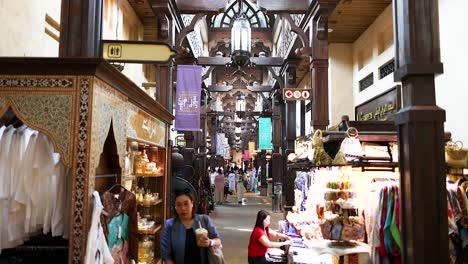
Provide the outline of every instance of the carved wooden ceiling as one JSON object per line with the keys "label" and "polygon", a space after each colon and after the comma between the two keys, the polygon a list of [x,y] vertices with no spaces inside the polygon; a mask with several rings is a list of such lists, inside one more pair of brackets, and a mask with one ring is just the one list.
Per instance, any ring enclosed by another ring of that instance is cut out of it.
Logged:
{"label": "carved wooden ceiling", "polygon": [[[250,0],[250,3],[257,4],[266,10],[271,13],[281,13],[285,12],[292,13],[304,13],[307,11],[310,0]],[[233,1],[223,0],[176,0],[177,6],[181,13],[191,14],[196,13],[218,13],[220,9],[224,8],[228,2]]]}
{"label": "carved wooden ceiling", "polygon": [[342,0],[337,6],[332,14],[329,18],[329,28],[333,29],[333,31],[329,33],[329,42],[351,43],[357,40],[357,39],[374,21],[384,10],[388,5],[392,4],[392,0]]}
{"label": "carved wooden ceiling", "polygon": [[[179,14],[207,14],[204,19],[209,57],[221,56],[230,61],[230,31],[229,27],[221,28],[213,27],[217,15],[221,14],[228,4],[235,0],[127,0],[134,7],[137,14],[142,20],[153,25],[155,21],[151,21],[148,11],[157,7],[175,3]],[[329,42],[337,42],[352,43],[363,33],[391,2],[391,0],[341,0],[329,18],[329,28],[334,30],[329,33]],[[224,112],[234,112],[237,95],[241,92],[245,94],[247,110],[253,111],[257,97],[261,94],[248,91],[247,86],[255,83],[257,87],[269,85],[267,78],[271,75],[265,66],[255,66],[257,67],[239,69],[221,66],[216,66],[212,72],[212,85],[233,86],[229,92],[218,92],[211,94],[214,99],[220,97]],[[273,27],[277,21],[275,21],[275,15],[280,13],[299,14],[304,14],[308,12],[309,6],[314,0],[244,0],[249,2],[250,7],[254,7],[264,13],[267,17],[267,26],[262,28],[252,28],[252,57],[259,57],[261,52],[267,57],[271,57],[273,46]],[[309,58],[293,54],[292,57],[297,68],[297,84],[304,78],[309,78]],[[232,143],[234,136],[233,127],[240,124],[233,124],[232,117],[224,117],[223,122],[223,131],[228,134]],[[254,129],[252,123],[241,123],[245,133],[244,137],[250,137],[255,134],[249,130]],[[301,41],[296,40],[291,50],[303,47]]]}

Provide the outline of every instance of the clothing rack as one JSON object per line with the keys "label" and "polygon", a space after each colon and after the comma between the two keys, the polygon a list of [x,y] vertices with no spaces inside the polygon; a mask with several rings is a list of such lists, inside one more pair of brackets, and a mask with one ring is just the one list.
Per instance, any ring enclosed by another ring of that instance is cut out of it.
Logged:
{"label": "clothing rack", "polygon": [[118,174],[116,173],[113,173],[109,174],[102,174],[96,175],[96,178],[115,178],[113,177],[117,178],[118,176]]}
{"label": "clothing rack", "polygon": [[316,168],[339,167],[343,167],[350,166],[354,168],[361,168],[362,171],[390,171],[394,172],[399,165],[398,163],[394,162],[367,162],[369,161],[350,162],[345,165],[325,165],[317,166],[313,165],[311,161],[306,161],[302,162],[298,162],[292,163],[287,164],[287,169],[295,171],[308,171],[311,169]]}
{"label": "clothing rack", "polygon": [[446,167],[446,174],[448,175],[455,176],[459,176],[468,178],[468,173],[465,173],[465,169],[468,169],[468,168],[463,167],[459,168]]}

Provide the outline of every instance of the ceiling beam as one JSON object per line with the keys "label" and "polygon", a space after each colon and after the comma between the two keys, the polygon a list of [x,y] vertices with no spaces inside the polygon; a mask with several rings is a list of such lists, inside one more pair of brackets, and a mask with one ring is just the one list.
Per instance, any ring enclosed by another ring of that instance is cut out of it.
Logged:
{"label": "ceiling beam", "polygon": [[[227,64],[231,62],[231,58],[227,57],[199,57],[197,58],[198,64],[197,62],[198,65],[207,66],[224,66]],[[284,59],[280,57],[252,57],[250,61],[258,66],[274,66],[279,67],[283,65]]]}
{"label": "ceiling beam", "polygon": [[247,89],[252,92],[269,92],[271,91],[273,87],[268,85],[266,86],[247,86]]}
{"label": "ceiling beam", "polygon": [[[202,12],[204,13],[217,14],[223,11],[228,1],[226,0],[177,0],[177,6],[181,13],[188,14],[193,14]],[[258,0],[260,7],[266,9],[268,13],[280,13],[284,12],[293,13],[305,13],[306,10],[307,12],[309,0],[284,0],[280,1],[262,0]]]}
{"label": "ceiling beam", "polygon": [[231,120],[225,120],[223,121],[219,121],[222,123],[233,123],[244,124],[248,124],[257,123],[257,121],[255,120],[244,120],[236,122],[237,121]]}
{"label": "ceiling beam", "polygon": [[233,88],[233,86],[231,85],[209,85],[208,88],[209,91],[212,92],[227,92],[232,90]]}

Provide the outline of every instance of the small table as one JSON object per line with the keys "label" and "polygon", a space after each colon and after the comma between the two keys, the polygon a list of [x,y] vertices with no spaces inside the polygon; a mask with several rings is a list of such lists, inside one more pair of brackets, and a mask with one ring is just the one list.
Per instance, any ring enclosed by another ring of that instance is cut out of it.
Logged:
{"label": "small table", "polygon": [[295,247],[293,246],[288,249],[288,264],[335,264],[342,263],[339,259],[345,259],[344,263],[359,264],[366,264],[370,263],[370,258],[369,256],[370,248],[366,243],[356,242],[356,247],[342,248],[331,247],[329,244],[333,242],[329,240],[317,240],[306,242],[307,248]]}

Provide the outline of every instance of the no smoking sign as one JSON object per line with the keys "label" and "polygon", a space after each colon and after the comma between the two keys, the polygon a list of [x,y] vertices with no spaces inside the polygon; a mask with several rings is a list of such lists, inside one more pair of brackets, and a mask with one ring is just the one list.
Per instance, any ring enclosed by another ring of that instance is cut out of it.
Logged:
{"label": "no smoking sign", "polygon": [[289,88],[284,88],[283,91],[283,99],[287,101],[307,100],[310,100],[310,89]]}

